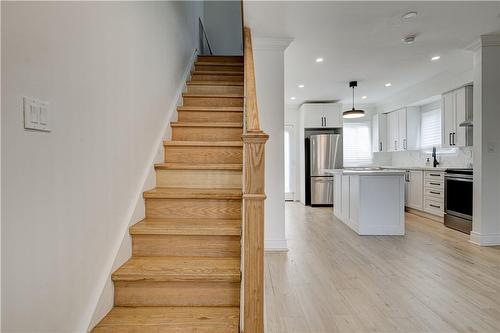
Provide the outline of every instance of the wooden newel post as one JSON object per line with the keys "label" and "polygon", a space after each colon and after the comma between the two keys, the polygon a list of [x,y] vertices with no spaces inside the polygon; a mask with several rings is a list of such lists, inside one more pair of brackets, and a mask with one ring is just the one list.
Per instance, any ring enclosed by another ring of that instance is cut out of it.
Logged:
{"label": "wooden newel post", "polygon": [[244,165],[243,172],[243,221],[244,225],[243,232],[243,252],[244,291],[243,295],[244,307],[244,318],[243,323],[244,332],[253,333],[264,333],[264,327],[264,215],[265,185],[265,144],[268,139],[268,135],[260,131],[258,132],[248,132],[242,135],[243,143],[243,161]]}

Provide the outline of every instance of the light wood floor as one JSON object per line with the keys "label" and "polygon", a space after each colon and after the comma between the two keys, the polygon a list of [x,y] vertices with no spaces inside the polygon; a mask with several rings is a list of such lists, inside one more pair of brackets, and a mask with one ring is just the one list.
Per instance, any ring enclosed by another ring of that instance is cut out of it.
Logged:
{"label": "light wood floor", "polygon": [[289,253],[266,253],[265,285],[266,333],[353,332],[500,332],[500,248],[479,247],[468,242],[468,236],[447,228],[437,222],[407,214],[406,236],[358,236],[332,216],[330,208],[309,208],[297,203],[286,203],[286,222]]}

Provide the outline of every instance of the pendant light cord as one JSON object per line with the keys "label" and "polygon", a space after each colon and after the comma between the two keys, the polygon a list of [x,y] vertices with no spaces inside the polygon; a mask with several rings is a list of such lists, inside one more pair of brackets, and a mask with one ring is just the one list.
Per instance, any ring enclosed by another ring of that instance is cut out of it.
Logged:
{"label": "pendant light cord", "polygon": [[354,86],[351,88],[353,89],[352,94],[353,92],[353,111],[354,109]]}

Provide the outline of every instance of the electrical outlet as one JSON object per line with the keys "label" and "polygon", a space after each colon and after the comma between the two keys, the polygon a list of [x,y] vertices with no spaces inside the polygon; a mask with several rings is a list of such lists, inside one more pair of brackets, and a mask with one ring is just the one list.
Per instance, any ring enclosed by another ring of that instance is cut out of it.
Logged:
{"label": "electrical outlet", "polygon": [[490,141],[491,142],[487,142],[487,152],[490,153],[496,153],[497,149],[497,147],[496,142]]}
{"label": "electrical outlet", "polygon": [[49,123],[49,114],[48,103],[32,98],[27,97],[23,97],[23,106],[24,124],[24,128],[28,130],[33,130],[46,132],[50,132]]}

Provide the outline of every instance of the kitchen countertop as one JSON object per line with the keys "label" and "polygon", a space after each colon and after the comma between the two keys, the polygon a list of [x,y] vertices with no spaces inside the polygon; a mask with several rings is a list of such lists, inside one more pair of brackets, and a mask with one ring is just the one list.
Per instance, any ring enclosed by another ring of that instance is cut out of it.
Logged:
{"label": "kitchen countertop", "polygon": [[324,169],[323,171],[330,174],[356,175],[367,176],[401,176],[405,174],[405,171],[402,169],[361,169],[358,170],[354,169]]}
{"label": "kitchen countertop", "polygon": [[454,168],[452,167],[435,167],[435,168],[431,166],[430,167],[424,166],[380,166],[380,168],[385,169],[389,169],[408,170],[414,170],[433,171],[439,171],[443,172],[447,169],[450,168]]}

